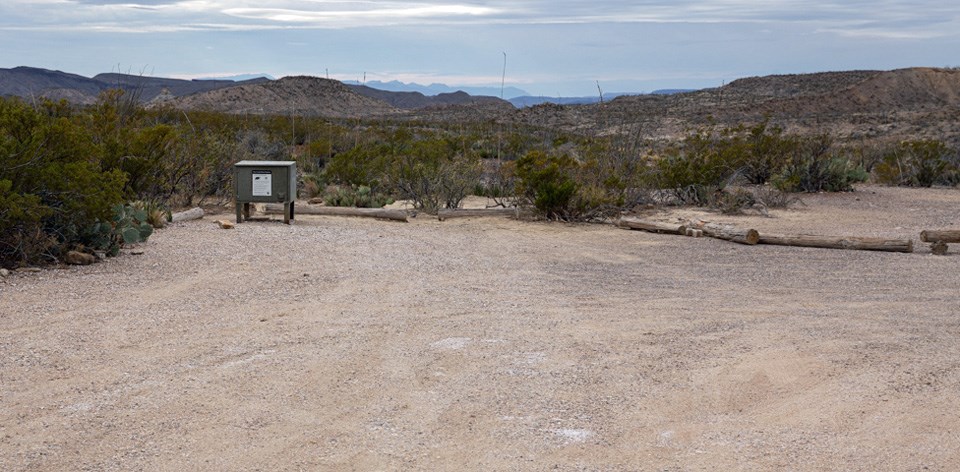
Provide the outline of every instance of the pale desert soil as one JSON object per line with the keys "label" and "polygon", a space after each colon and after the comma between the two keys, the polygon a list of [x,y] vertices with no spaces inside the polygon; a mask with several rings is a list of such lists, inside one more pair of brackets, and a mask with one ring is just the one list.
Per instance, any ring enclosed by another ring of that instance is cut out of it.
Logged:
{"label": "pale desert soil", "polygon": [[[208,219],[176,225],[153,235],[141,255],[128,255],[90,266],[14,274],[0,282],[0,470],[270,470],[959,470],[960,459],[960,246],[941,258],[919,243],[917,253],[903,254],[759,246],[621,230],[608,226],[534,223],[500,219],[436,221],[422,215],[406,223],[300,216],[294,225],[256,221],[223,231]],[[960,227],[960,191],[864,188],[854,194],[805,196],[806,207],[773,212],[772,218],[706,216],[771,231],[916,238],[922,228]]]}

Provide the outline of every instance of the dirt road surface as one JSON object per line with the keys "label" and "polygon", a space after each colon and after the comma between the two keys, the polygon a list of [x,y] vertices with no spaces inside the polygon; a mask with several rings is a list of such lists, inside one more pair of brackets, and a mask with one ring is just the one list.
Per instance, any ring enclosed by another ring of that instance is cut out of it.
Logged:
{"label": "dirt road surface", "polygon": [[921,228],[960,227],[960,191],[866,188],[851,194],[805,196],[806,206],[774,211],[771,218],[684,212],[654,215],[666,219],[694,214],[769,231],[915,238],[916,254],[739,245],[714,239],[657,235],[602,226],[520,222],[507,219],[461,219],[439,222],[422,215],[405,224],[372,220],[303,216],[290,226],[274,222],[249,222],[225,231],[207,219],[178,224],[153,234],[140,255],[127,255],[91,266],[16,273],[0,281],[0,471],[363,470],[750,470],[953,471],[960,467],[960,246],[939,257],[917,240]]}

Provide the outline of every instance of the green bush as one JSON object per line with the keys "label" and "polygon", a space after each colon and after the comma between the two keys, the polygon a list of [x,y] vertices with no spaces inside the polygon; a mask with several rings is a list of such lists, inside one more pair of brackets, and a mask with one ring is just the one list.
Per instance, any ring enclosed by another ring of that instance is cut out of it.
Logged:
{"label": "green bush", "polygon": [[353,148],[334,157],[328,162],[324,170],[324,175],[330,182],[346,185],[364,185],[374,188],[379,188],[387,165],[387,156],[391,155],[387,146],[379,145],[359,144]]}
{"label": "green bush", "polygon": [[742,150],[739,142],[735,145],[722,136],[717,136],[701,131],[686,138],[679,146],[668,150],[656,163],[656,183],[658,188],[671,191],[681,203],[700,205],[708,204],[712,195],[725,187],[727,183],[736,173],[742,161]]}
{"label": "green bush", "polygon": [[873,168],[878,182],[894,185],[917,187],[930,187],[935,184],[948,185],[955,185],[960,181],[957,151],[948,147],[945,143],[938,141],[905,141],[884,154],[882,160]]}
{"label": "green bush", "polygon": [[773,180],[774,187],[784,192],[806,192],[810,193],[824,191],[835,192],[852,191],[854,183],[865,181],[868,176],[863,168],[855,165],[843,154],[832,150],[832,140],[826,136],[800,139],[786,167]]}
{"label": "green bush", "polygon": [[482,165],[479,157],[468,149],[459,149],[455,141],[437,137],[415,141],[404,153],[393,155],[387,168],[385,179],[400,198],[410,200],[416,208],[432,214],[443,208],[458,208],[465,197],[480,183]]}
{"label": "green bush", "polygon": [[100,167],[100,155],[89,132],[66,116],[44,113],[17,100],[0,99],[0,198],[6,207],[0,215],[0,265],[11,266],[55,261],[60,254],[79,242],[84,229],[96,221],[110,219],[112,207],[122,201],[126,175],[119,169],[105,170]]}
{"label": "green bush", "polygon": [[393,203],[393,199],[385,195],[378,193],[374,193],[370,187],[364,186],[330,186],[324,193],[322,198],[327,206],[346,207],[373,208],[381,208],[386,205]]}
{"label": "green bush", "polygon": [[531,151],[516,161],[516,174],[519,180],[520,193],[526,195],[540,213],[549,219],[568,220],[577,216],[577,211],[572,204],[580,186],[575,178],[579,165],[574,159],[567,155],[553,156],[540,151]]}
{"label": "green bush", "polygon": [[765,121],[750,129],[742,148],[742,156],[735,159],[740,164],[740,172],[749,184],[763,185],[786,167],[790,156],[798,144],[796,139],[788,136],[784,136],[782,128],[770,125]]}

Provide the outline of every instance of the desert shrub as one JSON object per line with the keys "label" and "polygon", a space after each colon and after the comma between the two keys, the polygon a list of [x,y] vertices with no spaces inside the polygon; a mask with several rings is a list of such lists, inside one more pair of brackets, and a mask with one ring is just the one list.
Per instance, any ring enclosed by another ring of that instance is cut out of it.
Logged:
{"label": "desert shrub", "polygon": [[60,253],[77,243],[82,229],[96,221],[109,219],[112,206],[122,201],[126,175],[118,169],[105,170],[100,167],[98,149],[87,130],[65,116],[45,114],[17,100],[0,99],[0,196],[6,207],[0,213],[0,264],[7,266],[54,261]]}
{"label": "desert shrub", "polygon": [[957,151],[949,147],[941,141],[905,141],[886,152],[881,160],[873,169],[878,182],[895,185],[918,187],[929,187],[935,184],[948,185],[956,185],[960,179],[958,175],[960,170]]}
{"label": "desert shrub", "polygon": [[726,180],[735,172],[735,167],[731,166],[724,156],[709,149],[701,148],[693,149],[674,149],[670,150],[656,162],[656,184],[658,188],[671,191],[681,203],[692,204],[707,204],[710,195],[724,187]]}
{"label": "desert shrub", "polygon": [[767,209],[782,208],[786,208],[798,203],[802,204],[802,200],[794,194],[789,193],[768,185],[754,187],[752,191],[755,202]]}
{"label": "desert shrub", "polygon": [[760,186],[736,186],[732,185],[717,191],[708,198],[708,207],[719,211],[724,214],[741,214],[749,210],[755,211],[765,216],[769,216],[767,210],[777,208],[786,208],[796,203],[801,203],[800,199],[793,194],[766,185]]}
{"label": "desert shrub", "polygon": [[178,163],[172,163],[176,171],[167,174],[171,180],[170,185],[174,195],[179,197],[175,200],[183,204],[201,204],[209,197],[222,200],[232,196],[232,163],[244,157],[238,148],[237,143],[232,141],[226,136],[210,131],[198,131],[189,135],[191,138],[181,143],[184,148],[176,153]]}
{"label": "desert shrub", "polygon": [[0,180],[0,266],[12,267],[18,264],[36,260],[38,256],[45,253],[56,244],[56,240],[44,232],[43,225],[44,220],[52,214],[52,209],[44,205],[38,195],[13,192],[13,183],[9,180]]}
{"label": "desert shrub", "polygon": [[301,177],[303,185],[303,194],[308,198],[312,198],[320,196],[323,194],[327,186],[327,180],[325,176],[322,172],[310,172],[301,174]]}
{"label": "desert shrub", "polygon": [[468,149],[459,149],[456,142],[441,137],[414,141],[404,152],[393,155],[387,170],[387,180],[399,197],[410,200],[415,207],[429,213],[435,213],[442,208],[457,208],[463,200],[480,181],[482,170],[480,158]]}
{"label": "desert shrub", "polygon": [[832,141],[827,135],[809,138],[801,139],[792,152],[790,160],[780,174],[773,179],[773,184],[777,189],[787,192],[806,192],[810,193],[824,191],[836,192],[853,190],[853,184],[867,180],[867,174],[861,167],[855,166],[851,160],[843,154],[832,150]]}
{"label": "desert shrub", "polygon": [[393,203],[393,199],[386,195],[379,193],[375,193],[370,187],[364,186],[330,186],[325,191],[322,198],[327,205],[341,207],[380,208],[386,205]]}
{"label": "desert shrub", "polygon": [[267,133],[259,129],[239,131],[237,138],[239,142],[241,151],[245,154],[244,159],[267,160],[275,161],[280,160],[286,160],[290,157],[288,148],[284,141],[278,138],[273,138]]}
{"label": "desert shrub", "polygon": [[782,128],[775,126],[771,126],[765,121],[749,129],[744,142],[740,145],[735,139],[731,144],[735,149],[727,152],[733,155],[731,161],[740,166],[739,172],[749,184],[762,185],[766,183],[787,165],[789,157],[797,145],[797,141],[794,137],[784,136]]}
{"label": "desert shrub", "polygon": [[323,172],[324,181],[344,186],[368,186],[375,193],[389,194],[399,198],[410,200],[414,207],[429,213],[434,213],[442,208],[456,208],[480,181],[482,170],[482,161],[465,139],[456,139],[439,132],[400,127],[391,130],[381,129],[372,129],[365,139],[346,152],[339,153],[327,162]]}
{"label": "desert shrub", "polygon": [[603,140],[593,139],[579,144],[576,149],[581,163],[578,169],[577,179],[583,185],[578,193],[578,204],[583,210],[580,215],[587,218],[614,216],[624,210],[648,200],[651,190],[651,159],[648,148],[645,143],[634,137],[626,136],[615,136]]}
{"label": "desert shrub", "polygon": [[719,190],[708,197],[708,206],[718,210],[724,214],[741,214],[747,209],[754,207],[758,202],[754,193],[746,189],[739,187],[731,187],[725,189]]}
{"label": "desert shrub", "polygon": [[384,145],[358,144],[357,146],[332,158],[324,168],[324,175],[331,182],[344,185],[365,185],[375,189],[379,189],[384,175],[390,153],[389,147]]}
{"label": "desert shrub", "polygon": [[328,139],[324,138],[311,141],[306,147],[306,150],[303,156],[297,159],[298,163],[298,168],[302,169],[303,173],[307,173],[316,172],[323,168],[327,160],[332,156],[333,150],[333,143]]}
{"label": "desert shrub", "polygon": [[579,187],[575,177],[579,164],[568,155],[553,156],[540,151],[531,151],[516,161],[516,171],[520,193],[526,196],[540,213],[548,219],[569,220],[577,215],[572,203]]}
{"label": "desert shrub", "polygon": [[[700,130],[685,138],[679,145],[668,148],[656,164],[656,187],[672,192],[681,203],[710,206],[731,182],[736,181],[746,184],[763,185],[788,168],[801,145],[801,140],[797,137],[784,135],[782,128],[770,125],[766,120],[750,128],[742,126],[714,131]],[[721,198],[728,199],[733,198],[731,193]],[[726,202],[736,207],[735,200]]]}
{"label": "desert shrub", "polygon": [[473,193],[478,196],[490,198],[496,206],[508,208],[520,206],[521,199],[518,193],[518,181],[516,173],[516,162],[488,159],[483,163],[485,169],[481,175],[479,181],[475,184]]}

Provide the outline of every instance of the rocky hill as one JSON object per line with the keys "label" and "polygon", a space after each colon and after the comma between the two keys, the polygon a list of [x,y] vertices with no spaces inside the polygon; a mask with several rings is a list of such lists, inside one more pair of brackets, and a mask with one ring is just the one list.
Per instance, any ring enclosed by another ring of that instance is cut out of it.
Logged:
{"label": "rocky hill", "polygon": [[166,103],[175,107],[191,110],[204,110],[238,114],[240,113],[259,114],[320,116],[332,118],[354,118],[388,116],[402,113],[399,109],[392,106],[383,101],[358,94],[342,83],[334,80],[303,76],[295,76],[272,81],[237,86],[170,99]]}
{"label": "rocky hill", "polygon": [[654,139],[667,139],[681,135],[694,128],[709,126],[731,126],[756,123],[766,119],[794,133],[829,133],[841,139],[882,139],[933,138],[960,141],[960,69],[911,68],[891,71],[857,71],[744,78],[718,88],[661,96],[652,95],[624,96],[603,104],[576,106],[544,105],[517,110],[511,121],[537,126],[547,126],[575,132],[628,133]]}
{"label": "rocky hill", "polygon": [[430,107],[450,105],[471,105],[506,102],[498,98],[487,96],[473,96],[461,91],[450,93],[442,93],[432,96],[428,96],[418,92],[401,92],[387,91],[360,85],[348,85],[349,88],[358,94],[383,101],[394,107],[406,110],[413,110]]}
{"label": "rocky hill", "polygon": [[268,80],[262,78],[239,82],[227,80],[183,80],[114,73],[105,73],[89,78],[74,74],[31,67],[18,67],[10,69],[0,69],[0,96],[14,96],[30,99],[44,97],[56,100],[64,99],[77,104],[93,104],[101,92],[108,89],[122,89],[130,93],[135,93],[143,104],[161,97],[167,98],[247,84],[261,83]]}
{"label": "rocky hill", "polygon": [[270,82],[265,78],[256,78],[242,81],[224,80],[187,80],[139,76],[126,74],[108,73],[101,73],[92,78],[105,84],[110,88],[120,88],[138,93],[142,102],[151,102],[159,97],[170,96],[178,97],[203,92],[238,86]]}
{"label": "rocky hill", "polygon": [[0,69],[0,96],[14,96],[29,99],[45,97],[56,100],[64,99],[77,103],[92,103],[103,88],[104,84],[96,80],[78,75],[63,72],[29,67],[17,67],[10,69]]}

